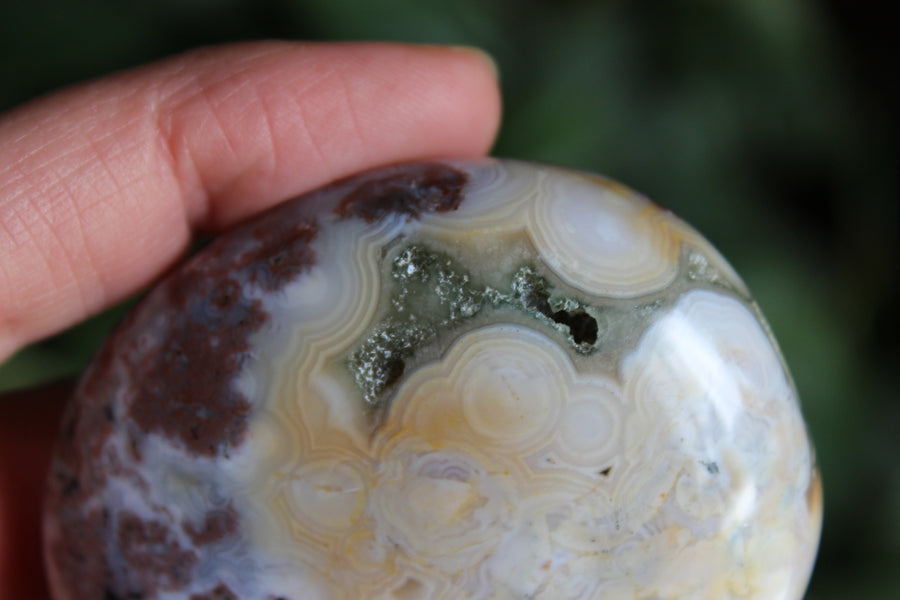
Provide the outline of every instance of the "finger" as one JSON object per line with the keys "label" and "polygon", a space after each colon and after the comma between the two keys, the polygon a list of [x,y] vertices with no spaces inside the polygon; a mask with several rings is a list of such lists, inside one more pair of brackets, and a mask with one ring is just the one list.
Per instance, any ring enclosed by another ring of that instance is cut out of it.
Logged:
{"label": "finger", "polygon": [[37,390],[0,397],[0,599],[27,598],[38,600],[48,597],[42,566],[41,547],[41,498],[50,458],[51,445],[61,409],[72,388],[71,382],[63,382]]}
{"label": "finger", "polygon": [[499,121],[499,96],[492,66],[475,52],[447,48],[377,44],[326,45],[266,42],[201,50],[52,95],[22,107],[0,119],[0,311],[0,361],[22,345],[65,327],[145,286],[186,249],[193,230],[222,228],[278,201],[363,168],[415,158],[477,155],[488,151]]}

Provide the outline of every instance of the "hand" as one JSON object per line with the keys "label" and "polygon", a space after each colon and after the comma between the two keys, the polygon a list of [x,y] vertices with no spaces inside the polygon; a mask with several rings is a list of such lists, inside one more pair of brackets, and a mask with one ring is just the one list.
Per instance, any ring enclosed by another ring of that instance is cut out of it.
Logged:
{"label": "hand", "polygon": [[[487,152],[499,123],[499,94],[491,64],[474,52],[449,48],[377,44],[310,44],[266,42],[204,49],[47,96],[0,116],[0,361],[26,344],[56,332],[123,299],[153,281],[184,253],[196,231],[216,232],[271,205],[335,179],[373,166],[420,158],[476,156]],[[39,540],[40,497],[58,412],[71,386],[64,384],[0,399],[0,599],[47,598],[41,567]]]}

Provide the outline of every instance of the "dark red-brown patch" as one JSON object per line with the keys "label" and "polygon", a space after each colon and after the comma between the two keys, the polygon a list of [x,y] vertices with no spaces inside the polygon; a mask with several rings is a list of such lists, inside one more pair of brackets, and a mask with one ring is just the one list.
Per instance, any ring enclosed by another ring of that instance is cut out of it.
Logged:
{"label": "dark red-brown patch", "polygon": [[362,182],[343,198],[336,211],[338,215],[345,218],[356,217],[372,222],[393,214],[403,214],[417,219],[421,213],[435,212],[445,212],[457,209],[463,197],[463,189],[469,177],[463,172],[448,165],[437,163],[420,163],[387,168],[374,176],[364,177]]}
{"label": "dark red-brown patch", "polygon": [[125,586],[129,593],[146,595],[159,589],[172,590],[183,587],[189,583],[198,560],[197,553],[180,546],[174,533],[166,523],[146,520],[132,513],[126,512],[119,517],[116,534],[116,541],[123,560],[124,572],[118,575],[128,581]]}
{"label": "dark red-brown patch", "polygon": [[203,594],[194,594],[190,596],[190,600],[237,600],[237,597],[231,589],[224,584],[221,583],[212,590]]}
{"label": "dark red-brown patch", "polygon": [[201,526],[197,527],[193,523],[187,522],[183,524],[184,531],[196,545],[209,545],[218,542],[236,532],[238,528],[238,516],[233,507],[229,507],[208,512]]}
{"label": "dark red-brown patch", "polygon": [[257,283],[269,291],[278,289],[301,273],[315,262],[315,256],[309,245],[318,233],[316,224],[307,222],[294,223],[290,221],[279,220],[254,228],[253,236],[261,242],[259,251],[249,252],[242,258],[242,264],[238,267],[250,269],[252,282]]}
{"label": "dark red-brown patch", "polygon": [[154,352],[140,355],[140,360],[129,365],[135,380],[141,383],[133,388],[134,395],[129,412],[130,419],[143,431],[158,433],[180,442],[191,452],[205,456],[227,455],[229,447],[240,445],[245,437],[250,406],[248,401],[233,385],[234,379],[247,359],[249,351],[248,337],[269,319],[258,301],[236,303],[228,310],[204,309],[210,305],[202,298],[191,298],[184,306],[178,307],[160,333],[165,343]]}
{"label": "dark red-brown patch", "polygon": [[315,256],[309,245],[318,231],[313,222],[280,218],[277,212],[268,214],[243,235],[240,251],[233,251],[230,246],[239,244],[228,239],[218,240],[167,280],[159,292],[165,294],[167,319],[158,335],[164,344],[152,351],[133,353],[140,358],[130,364],[133,380],[141,382],[131,403],[130,417],[141,430],[158,433],[179,441],[192,452],[206,456],[227,455],[230,448],[242,444],[246,431],[251,405],[234,386],[234,380],[250,356],[249,338],[269,319],[259,299],[249,297],[246,286],[257,286],[268,292],[279,289],[315,262]]}
{"label": "dark red-brown patch", "polygon": [[[162,282],[131,312],[99,351],[66,409],[57,439],[45,508],[53,525],[46,538],[53,580],[77,598],[153,598],[161,589],[177,589],[191,580],[199,559],[194,549],[177,546],[178,527],[200,548],[224,541],[238,531],[238,514],[230,507],[209,512],[201,523],[172,522],[165,507],[152,506],[153,516],[146,520],[105,502],[104,493],[109,476],[121,478],[140,491],[150,485],[141,473],[142,439],[148,432],[160,434],[195,454],[207,457],[225,456],[245,439],[252,404],[233,387],[233,381],[250,356],[249,338],[270,319],[257,296],[246,291],[250,288],[273,293],[314,263],[315,256],[308,246],[318,232],[314,223],[293,217],[295,211],[288,206],[214,242]],[[124,447],[107,443],[115,430],[124,434]]]}

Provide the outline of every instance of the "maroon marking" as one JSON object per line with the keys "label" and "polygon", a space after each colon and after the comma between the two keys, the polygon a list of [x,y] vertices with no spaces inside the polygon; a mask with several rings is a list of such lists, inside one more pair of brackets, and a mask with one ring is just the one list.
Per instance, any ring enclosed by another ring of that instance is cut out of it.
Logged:
{"label": "maroon marking", "polygon": [[126,512],[119,516],[116,537],[121,556],[124,561],[124,572],[118,575],[128,582],[125,586],[129,593],[147,595],[159,589],[172,590],[183,587],[190,582],[198,557],[195,552],[181,548],[174,534],[167,524],[157,521],[146,521],[135,514]]}
{"label": "maroon marking", "polygon": [[[149,486],[142,474],[142,437],[148,432],[159,433],[199,456],[222,456],[245,439],[251,404],[231,386],[235,376],[249,358],[249,337],[269,320],[259,300],[245,294],[245,286],[277,290],[315,261],[308,243],[316,236],[316,226],[279,216],[273,215],[215,241],[166,279],[133,310],[99,351],[67,408],[58,435],[45,508],[52,526],[46,539],[52,577],[76,598],[126,598],[140,588],[141,597],[152,597],[159,589],[174,589],[189,582],[199,559],[195,552],[175,546],[174,527],[181,527],[198,547],[217,543],[236,533],[239,517],[232,508],[208,513],[202,523],[167,523],[165,507],[154,507],[156,521],[145,522],[113,505],[87,512],[87,505],[107,506],[103,496],[109,476],[124,477],[138,489]],[[124,449],[106,443],[117,428],[125,435]],[[269,230],[274,233],[269,239],[261,232]]]}
{"label": "maroon marking", "polygon": [[[250,408],[248,400],[232,387],[233,379],[243,366],[249,351],[248,337],[269,318],[257,301],[237,304],[229,311],[210,311],[213,315],[195,319],[189,314],[201,308],[197,306],[180,306],[161,332],[165,344],[156,351],[141,356],[139,361],[130,365],[133,381],[141,383],[132,390],[134,395],[129,412],[131,419],[142,431],[159,433],[183,443],[188,451],[210,457],[228,453],[228,448],[241,444],[245,436]],[[204,299],[192,299],[189,305],[202,304]]]}
{"label": "maroon marking", "polygon": [[316,258],[309,245],[317,233],[315,225],[307,221],[284,218],[277,210],[266,215],[249,228],[217,240],[163,283],[160,293],[165,294],[165,312],[170,316],[159,335],[164,344],[154,350],[134,353],[140,358],[130,364],[132,380],[141,383],[135,388],[129,414],[140,430],[159,433],[182,442],[189,451],[204,456],[227,455],[229,449],[243,443],[251,404],[232,385],[250,355],[249,337],[269,319],[259,299],[248,297],[245,287],[257,285],[268,291],[277,290],[313,264]]}
{"label": "maroon marking", "polygon": [[392,214],[404,214],[416,219],[424,212],[445,212],[457,209],[463,197],[462,191],[468,180],[467,174],[448,165],[437,163],[421,163],[387,168],[367,176],[363,174],[361,183],[343,198],[335,212],[343,218],[359,217],[370,223]]}
{"label": "maroon marking", "polygon": [[189,600],[238,600],[238,599],[234,592],[224,584],[220,583],[212,591],[202,594],[195,594],[191,595]]}
{"label": "maroon marking", "polygon": [[261,284],[267,291],[275,291],[304,271],[315,262],[315,255],[309,245],[318,233],[318,229],[314,223],[305,222],[295,223],[283,220],[270,220],[270,222],[253,228],[253,236],[261,242],[259,251],[247,253],[242,259],[241,267],[245,266],[252,271],[251,281]]}
{"label": "maroon marking", "polygon": [[[189,582],[200,559],[195,551],[178,547],[175,532],[179,526],[199,548],[217,543],[237,533],[239,516],[231,507],[206,514],[202,523],[172,522],[165,507],[155,506],[153,520],[145,521],[103,497],[109,476],[124,478],[138,491],[150,486],[142,474],[142,438],[150,431],[168,438],[190,453],[207,457],[225,456],[245,439],[252,404],[232,386],[235,377],[250,357],[249,337],[270,319],[252,290],[276,291],[314,263],[315,257],[309,245],[318,231],[314,223],[297,217],[291,202],[214,242],[170,275],[131,312],[97,354],[64,414],[54,454],[45,508],[51,526],[46,537],[51,577],[77,598],[127,598],[136,593],[151,598],[160,589],[175,589]],[[124,448],[107,442],[116,429],[124,436]],[[87,505],[100,506],[87,512]]]}
{"label": "maroon marking", "polygon": [[238,515],[232,506],[227,508],[208,512],[202,525],[199,529],[189,522],[183,524],[184,531],[196,545],[209,545],[218,542],[236,532],[238,528]]}

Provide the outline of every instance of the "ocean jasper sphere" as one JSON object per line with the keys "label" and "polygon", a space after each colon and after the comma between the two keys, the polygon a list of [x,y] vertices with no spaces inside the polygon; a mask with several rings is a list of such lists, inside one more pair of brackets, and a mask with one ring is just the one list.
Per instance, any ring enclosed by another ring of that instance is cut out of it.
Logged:
{"label": "ocean jasper sphere", "polygon": [[710,244],[676,217],[629,190],[600,177],[520,162],[486,160],[399,165],[353,177],[280,206],[210,244],[148,294],[104,346],[82,380],[64,419],[50,477],[45,523],[46,559],[56,600],[377,600],[798,599],[804,593],[816,551],[822,511],[820,480],[791,379],[763,319],[743,283]]}

